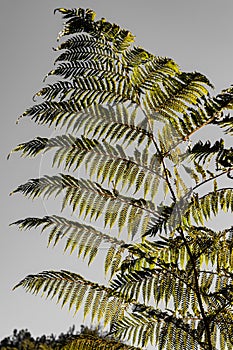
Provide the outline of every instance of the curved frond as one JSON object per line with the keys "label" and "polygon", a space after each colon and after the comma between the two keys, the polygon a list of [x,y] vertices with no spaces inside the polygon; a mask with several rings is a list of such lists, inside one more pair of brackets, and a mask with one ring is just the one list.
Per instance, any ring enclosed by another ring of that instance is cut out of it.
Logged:
{"label": "curved frond", "polygon": [[186,349],[188,347],[196,349],[205,349],[205,346],[197,336],[193,327],[194,322],[191,319],[187,324],[180,318],[178,318],[173,314],[157,310],[151,307],[136,306],[133,313],[126,316],[118,323],[114,324],[112,331],[118,337],[128,340],[133,339],[134,343],[143,347],[149,344],[157,345],[159,350],[166,349],[178,349],[177,339],[179,339],[179,347]]}
{"label": "curved frond", "polygon": [[215,122],[212,123],[216,124],[222,128],[226,129],[225,130],[225,133],[231,135],[232,137],[233,133],[233,116],[232,116],[229,114],[228,114],[222,118],[213,121]]}
{"label": "curved frond", "polygon": [[[82,305],[87,305],[88,309],[85,313],[85,317],[89,313],[97,313],[99,322],[105,316],[103,310],[108,307],[108,304],[113,300],[118,308],[110,310],[112,311],[108,318],[108,323],[115,321],[123,316],[125,305],[123,301],[113,294],[112,290],[102,285],[86,280],[78,274],[63,270],[61,271],[45,271],[35,275],[29,275],[17,284],[14,288],[23,287],[28,292],[35,294],[41,293],[47,298],[54,299],[63,306],[68,305],[69,309],[74,309],[75,313],[76,314]],[[99,304],[94,303],[97,294],[100,301]]]}
{"label": "curved frond", "polygon": [[[133,236],[140,230],[143,220],[148,217],[157,215],[155,205],[151,202],[141,198],[137,199],[128,197],[121,195],[115,191],[111,191],[102,187],[97,183],[82,179],[79,180],[69,175],[62,174],[55,176],[47,176],[37,179],[32,179],[15,189],[11,194],[21,192],[22,194],[31,198],[35,198],[41,196],[49,198],[52,194],[56,196],[64,192],[62,208],[64,208],[68,205],[72,206],[73,211],[79,210],[78,215],[91,220],[97,220],[101,214],[104,215],[105,226],[109,225],[110,229],[116,222],[120,233],[124,227],[127,217],[130,217],[127,228],[128,235]],[[140,234],[144,234],[142,230]]]}
{"label": "curved frond", "polygon": [[197,105],[199,99],[209,93],[207,87],[211,85],[207,78],[203,75],[199,73],[195,72],[196,73],[183,73],[176,77],[172,78],[171,76],[169,80],[163,80],[163,89],[156,83],[151,90],[147,94],[145,98],[145,104],[149,106],[152,111],[160,113],[162,116],[170,118],[179,116],[178,113],[185,113],[189,107]]}
{"label": "curved frond", "polygon": [[87,171],[92,178],[94,173],[97,181],[101,179],[101,183],[107,180],[109,185],[113,182],[117,187],[118,183],[122,183],[122,188],[128,186],[128,190],[133,186],[135,190],[134,193],[138,193],[142,186],[145,198],[148,193],[155,195],[155,187],[159,185],[161,176],[160,171],[160,163],[155,168],[155,162],[149,158],[146,147],[142,155],[139,150],[135,149],[134,156],[128,156],[120,145],[114,147],[107,142],[103,141],[98,141],[94,139],[89,139],[82,136],[82,138],[77,138],[68,134],[64,134],[50,139],[38,137],[35,139],[17,146],[12,152],[21,151],[23,156],[35,156],[41,152],[56,149],[52,164],[59,166],[64,162],[64,168],[68,170],[72,168],[74,172],[84,163]]}
{"label": "curved frond", "polygon": [[224,141],[225,140],[221,139],[220,140],[215,142],[211,147],[211,145],[210,141],[207,141],[204,145],[201,140],[193,146],[190,150],[190,157],[199,163],[206,164],[204,163],[209,163],[209,162],[213,156],[216,156],[215,162],[216,168],[216,170],[219,170],[219,166],[225,168],[232,168],[233,166],[233,148],[227,149],[224,148]]}
{"label": "curved frond", "polygon": [[95,37],[103,38],[112,43],[113,49],[117,52],[123,52],[134,40],[134,36],[128,30],[122,29],[116,24],[112,24],[103,19],[96,21],[94,21],[96,15],[94,11],[89,9],[85,10],[80,8],[80,9],[69,10],[69,9],[60,8],[56,10],[61,12],[64,18],[68,19],[64,26],[63,30],[59,34],[58,39],[64,36],[72,34],[77,33],[85,32]]}
{"label": "curved frond", "polygon": [[225,212],[229,211],[233,211],[233,188],[224,188],[226,189],[221,189],[210,192],[200,198],[196,193],[191,199],[190,204],[188,209],[183,217],[184,223],[190,223],[192,218],[196,224],[204,225],[204,220],[209,220],[213,214],[215,217],[219,212],[221,210]]}
{"label": "curved frond", "polygon": [[109,252],[106,256],[106,262],[108,269],[114,266],[114,256],[120,252],[122,256],[125,249],[125,242],[114,237],[97,230],[93,227],[88,225],[82,224],[76,221],[72,221],[60,216],[52,215],[54,216],[46,216],[42,218],[30,217],[12,223],[11,225],[15,224],[21,229],[29,229],[41,226],[41,231],[49,230],[48,239],[48,245],[56,246],[62,239],[66,241],[64,251],[70,251],[70,255],[76,251],[78,257],[82,256],[84,260],[88,258],[88,264],[90,264],[94,259],[99,249],[104,242],[110,245],[107,252],[112,251],[112,259],[109,258]]}

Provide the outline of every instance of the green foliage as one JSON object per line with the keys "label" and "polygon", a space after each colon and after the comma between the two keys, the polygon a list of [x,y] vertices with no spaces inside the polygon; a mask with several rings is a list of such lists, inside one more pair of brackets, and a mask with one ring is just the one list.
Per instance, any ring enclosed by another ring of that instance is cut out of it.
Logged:
{"label": "green foliage", "polygon": [[[11,152],[20,152],[25,157],[35,157],[46,152],[52,152],[52,166],[59,169],[59,173],[51,176],[46,175],[19,185],[12,193],[21,193],[30,198],[40,197],[45,199],[54,196],[61,204],[61,210],[69,206],[76,221],[56,215],[41,217],[30,217],[14,222],[21,229],[40,228],[48,233],[48,243],[54,245],[65,240],[64,248],[91,263],[102,247],[106,249],[104,269],[109,284],[103,285],[89,281],[77,273],[68,271],[46,271],[27,276],[16,287],[22,286],[29,292],[52,298],[76,312],[82,309],[85,318],[88,314],[93,322],[102,322],[112,339],[95,339],[93,335],[75,340],[64,349],[131,349],[135,346],[143,347],[151,345],[160,350],[196,349],[201,350],[229,350],[233,348],[233,260],[232,227],[224,227],[220,232],[212,229],[211,220],[222,213],[230,213],[233,209],[233,194],[232,181],[233,161],[232,148],[224,146],[232,135],[233,126],[231,112],[233,108],[233,91],[232,86],[213,96],[213,86],[205,76],[198,72],[183,72],[171,58],[157,57],[138,46],[133,46],[134,36],[128,31],[103,19],[95,21],[95,14],[91,9],[67,9],[58,9],[66,21],[63,29],[59,34],[59,39],[68,36],[54,51],[62,52],[57,58],[55,67],[45,78],[56,77],[57,81],[42,88],[34,97],[43,99],[25,111],[21,117],[27,117],[37,123],[54,127],[59,134],[50,138],[40,137],[20,144]],[[199,139],[198,131],[209,126],[223,129],[226,137],[216,141]],[[127,341],[130,345],[116,344],[116,340]],[[85,175],[80,179],[78,171]]]}
{"label": "green foliage", "polygon": [[57,338],[53,335],[47,336],[44,335],[36,338],[36,339],[32,337],[30,333],[26,330],[14,331],[12,336],[4,338],[0,343],[0,350],[53,350],[80,349],[103,349],[134,350],[138,349],[132,346],[128,346],[122,343],[115,341],[109,337],[99,328],[89,328],[82,325],[80,332],[75,332],[75,328],[74,326],[69,329],[67,333],[61,333]]}

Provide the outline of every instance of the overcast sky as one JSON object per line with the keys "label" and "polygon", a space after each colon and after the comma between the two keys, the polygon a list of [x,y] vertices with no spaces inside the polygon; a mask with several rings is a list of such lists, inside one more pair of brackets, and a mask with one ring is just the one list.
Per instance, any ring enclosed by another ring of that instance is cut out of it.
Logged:
{"label": "overcast sky", "polygon": [[39,231],[21,232],[15,227],[8,227],[9,223],[30,215],[44,216],[50,209],[40,200],[33,202],[18,195],[9,198],[9,193],[20,184],[33,177],[38,177],[44,166],[39,160],[20,159],[17,153],[6,162],[6,156],[13,147],[36,136],[50,135],[52,131],[36,125],[28,120],[23,120],[19,125],[15,124],[17,117],[32,104],[32,96],[43,86],[42,80],[46,73],[52,69],[55,55],[51,48],[57,46],[56,39],[62,23],[60,14],[53,15],[54,8],[60,7],[71,8],[78,7],[91,8],[97,12],[97,18],[104,17],[108,20],[117,23],[122,27],[130,30],[137,37],[137,44],[157,55],[172,57],[184,71],[199,71],[205,74],[216,87],[217,92],[233,83],[233,55],[232,22],[233,4],[232,0],[143,0],[92,0],[73,1],[61,0],[1,0],[0,17],[1,62],[0,66],[1,86],[1,201],[1,218],[0,255],[1,259],[0,276],[0,339],[11,334],[14,328],[20,329],[27,328],[35,335],[65,332],[71,325],[76,324],[78,330],[83,318],[74,318],[66,309],[62,310],[55,303],[27,294],[22,288],[12,292],[12,287],[26,275],[48,269],[77,271],[96,280],[96,271],[89,270],[74,257],[63,254],[61,249],[46,249],[46,236],[40,236]]}

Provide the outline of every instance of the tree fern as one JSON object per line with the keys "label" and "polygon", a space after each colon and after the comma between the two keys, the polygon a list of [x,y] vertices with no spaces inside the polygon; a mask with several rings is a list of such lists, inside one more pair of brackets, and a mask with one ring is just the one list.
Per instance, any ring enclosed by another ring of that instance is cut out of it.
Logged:
{"label": "tree fern", "polygon": [[[62,14],[66,21],[57,39],[64,39],[54,51],[58,53],[54,68],[45,77],[47,85],[34,95],[35,104],[24,112],[21,117],[28,118],[37,123],[54,127],[58,133],[52,137],[36,137],[15,147],[12,152],[21,152],[22,157],[34,157],[52,151],[51,164],[59,170],[56,175],[44,175],[19,185],[11,194],[20,193],[30,198],[54,198],[61,203],[61,211],[67,207],[71,207],[72,219],[55,214],[43,217],[27,217],[14,222],[21,229],[40,228],[48,233],[48,245],[64,241],[64,249],[91,263],[103,246],[107,249],[104,259],[103,268],[108,280],[106,285],[87,280],[78,273],[66,271],[46,271],[25,277],[16,287],[22,286],[29,292],[36,294],[40,293],[77,312],[83,311],[84,318],[90,316],[91,322],[102,322],[112,340],[90,338],[73,339],[68,348],[132,349],[151,345],[157,349],[231,350],[233,346],[233,280],[232,227],[226,227],[219,231],[212,230],[210,220],[219,214],[233,212],[232,172],[233,168],[232,147],[227,147],[224,137],[214,142],[199,140],[198,131],[209,125],[222,128],[228,137],[232,136],[232,124],[233,94],[232,87],[222,90],[218,95],[213,95],[213,86],[206,76],[198,72],[183,72],[171,58],[155,56],[139,46],[133,46],[134,36],[128,31],[103,19],[96,21],[94,11],[87,9],[56,9]],[[126,341],[129,345],[119,344],[114,340]],[[76,173],[82,169],[82,178]],[[222,178],[228,182],[222,186]]]}

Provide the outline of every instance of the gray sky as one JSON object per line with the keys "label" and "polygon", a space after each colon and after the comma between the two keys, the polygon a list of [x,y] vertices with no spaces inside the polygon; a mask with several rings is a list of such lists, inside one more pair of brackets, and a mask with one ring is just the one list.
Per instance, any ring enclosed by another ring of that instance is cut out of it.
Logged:
{"label": "gray sky", "polygon": [[217,92],[233,83],[233,57],[232,22],[233,4],[232,0],[174,0],[117,0],[80,1],[66,0],[1,0],[0,23],[1,59],[0,71],[1,79],[1,166],[1,216],[0,255],[1,259],[0,276],[1,281],[0,296],[0,339],[11,334],[13,329],[27,328],[35,335],[65,332],[72,324],[76,324],[78,329],[82,321],[80,317],[73,318],[72,313],[68,313],[66,309],[62,310],[55,303],[27,294],[22,288],[12,292],[12,287],[26,275],[48,269],[77,271],[89,278],[96,279],[95,261],[90,271],[73,256],[63,255],[62,249],[46,249],[46,235],[40,237],[39,230],[21,232],[15,227],[8,227],[9,223],[28,216],[44,216],[50,207],[45,208],[42,200],[28,200],[19,195],[8,197],[9,193],[20,184],[33,177],[38,177],[46,166],[38,160],[22,159],[16,154],[6,161],[6,156],[13,147],[36,136],[50,135],[53,131],[36,125],[28,120],[24,120],[18,125],[14,124],[17,117],[32,104],[31,96],[43,86],[42,80],[46,73],[52,69],[55,55],[51,48],[57,46],[56,39],[62,23],[60,14],[53,16],[53,9],[59,7],[73,8],[78,7],[91,8],[97,12],[97,17],[104,17],[108,20],[119,24],[124,28],[129,29],[137,37],[137,44],[157,55],[172,57],[184,71],[201,71],[214,83]]}

